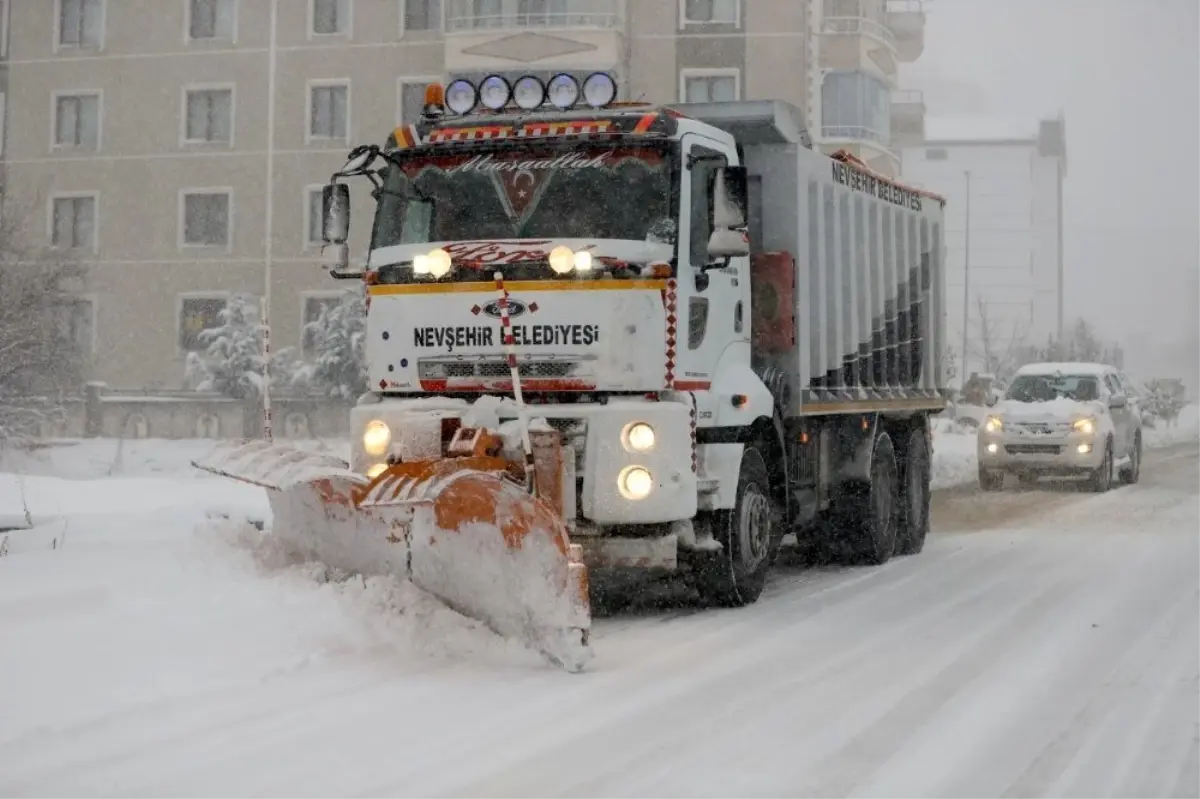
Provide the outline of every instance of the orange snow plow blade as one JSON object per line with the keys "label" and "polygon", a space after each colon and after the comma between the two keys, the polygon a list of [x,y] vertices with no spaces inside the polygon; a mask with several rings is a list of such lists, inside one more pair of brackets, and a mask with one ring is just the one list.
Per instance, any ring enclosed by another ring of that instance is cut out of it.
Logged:
{"label": "orange snow plow blade", "polygon": [[587,574],[578,545],[571,544],[558,504],[530,494],[524,485],[524,467],[500,456],[499,438],[484,431],[458,428],[443,458],[392,464],[372,480],[355,473],[340,459],[258,442],[220,446],[206,458],[193,462],[197,468],[266,488],[273,514],[272,533],[290,546],[334,568],[369,575],[392,575],[408,579],[458,612],[481,621],[500,635],[517,638],[569,671],[579,671],[592,656],[588,643],[590,620]]}

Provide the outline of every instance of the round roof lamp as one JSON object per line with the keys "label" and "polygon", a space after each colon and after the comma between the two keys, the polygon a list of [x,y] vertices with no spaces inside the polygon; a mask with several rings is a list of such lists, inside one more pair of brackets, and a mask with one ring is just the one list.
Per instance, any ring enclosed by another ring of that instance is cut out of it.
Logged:
{"label": "round roof lamp", "polygon": [[565,73],[559,73],[552,77],[547,88],[548,101],[558,110],[567,110],[571,108],[578,102],[580,95],[580,88],[579,83],[572,75]]}
{"label": "round roof lamp", "polygon": [[512,89],[508,81],[500,75],[488,75],[479,85],[479,98],[482,105],[492,111],[501,111],[509,102],[512,96]]}
{"label": "round roof lamp", "polygon": [[474,85],[466,79],[457,79],[449,84],[445,91],[445,99],[446,107],[456,114],[461,116],[470,112],[478,102],[478,93]]}
{"label": "round roof lamp", "polygon": [[598,109],[606,107],[616,99],[617,89],[615,82],[609,74],[601,72],[597,72],[588,76],[583,83],[582,92],[585,103],[592,108]]}
{"label": "round roof lamp", "polygon": [[545,103],[547,91],[545,86],[536,76],[527,75],[520,78],[514,83],[512,93],[515,104],[520,108],[527,111],[532,111]]}

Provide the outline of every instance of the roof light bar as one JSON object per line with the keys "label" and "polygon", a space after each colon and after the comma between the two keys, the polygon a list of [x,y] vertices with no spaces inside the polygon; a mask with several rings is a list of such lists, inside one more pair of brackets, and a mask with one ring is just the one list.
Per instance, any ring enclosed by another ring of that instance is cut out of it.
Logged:
{"label": "roof light bar", "polygon": [[560,111],[570,110],[580,104],[598,110],[613,104],[617,95],[617,85],[613,77],[605,72],[591,73],[582,83],[570,73],[562,72],[554,75],[546,82],[531,74],[523,75],[512,84],[501,74],[489,74],[477,84],[463,77],[451,81],[442,94],[440,84],[430,84],[426,96],[426,109],[443,104],[451,112],[459,116],[469,115],[480,105],[492,112],[500,112],[514,104],[523,111],[533,111],[548,105]]}

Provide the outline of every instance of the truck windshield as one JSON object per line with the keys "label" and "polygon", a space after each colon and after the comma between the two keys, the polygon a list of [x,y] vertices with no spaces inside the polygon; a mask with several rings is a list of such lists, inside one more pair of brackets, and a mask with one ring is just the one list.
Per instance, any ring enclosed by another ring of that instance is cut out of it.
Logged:
{"label": "truck windshield", "polygon": [[490,148],[473,152],[401,154],[401,166],[387,166],[373,230],[371,249],[435,242],[472,242],[520,239],[615,239],[674,244],[670,151],[661,147],[591,144],[585,146],[523,142],[519,149]]}

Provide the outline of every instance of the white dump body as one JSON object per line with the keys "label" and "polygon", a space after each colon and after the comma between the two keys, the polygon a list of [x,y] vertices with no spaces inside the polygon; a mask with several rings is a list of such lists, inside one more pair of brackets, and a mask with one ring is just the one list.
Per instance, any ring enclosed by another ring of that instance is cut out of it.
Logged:
{"label": "white dump body", "polygon": [[[793,310],[794,337],[785,346],[755,347],[756,367],[773,367],[787,384],[787,415],[852,410],[942,408],[946,389],[940,366],[945,345],[944,200],[930,193],[915,190],[875,174],[862,165],[833,158],[810,147],[797,110],[782,101],[752,102],[679,106],[687,115],[730,132],[742,146],[749,177],[749,231],[754,261],[754,325],[763,326],[761,299],[773,293]],[[771,253],[787,253],[796,261],[788,285],[779,269],[762,268],[761,261]],[[775,314],[768,327],[787,324],[786,315]]]}
{"label": "white dump body", "polygon": [[919,407],[921,399],[939,400],[944,387],[939,366],[944,345],[944,204],[938,199],[882,181],[866,171],[796,144],[752,146],[745,152],[753,193],[761,191],[761,227],[750,235],[765,252],[786,251],[795,258],[795,350],[766,357],[789,377],[794,414],[849,400],[903,400]]}

